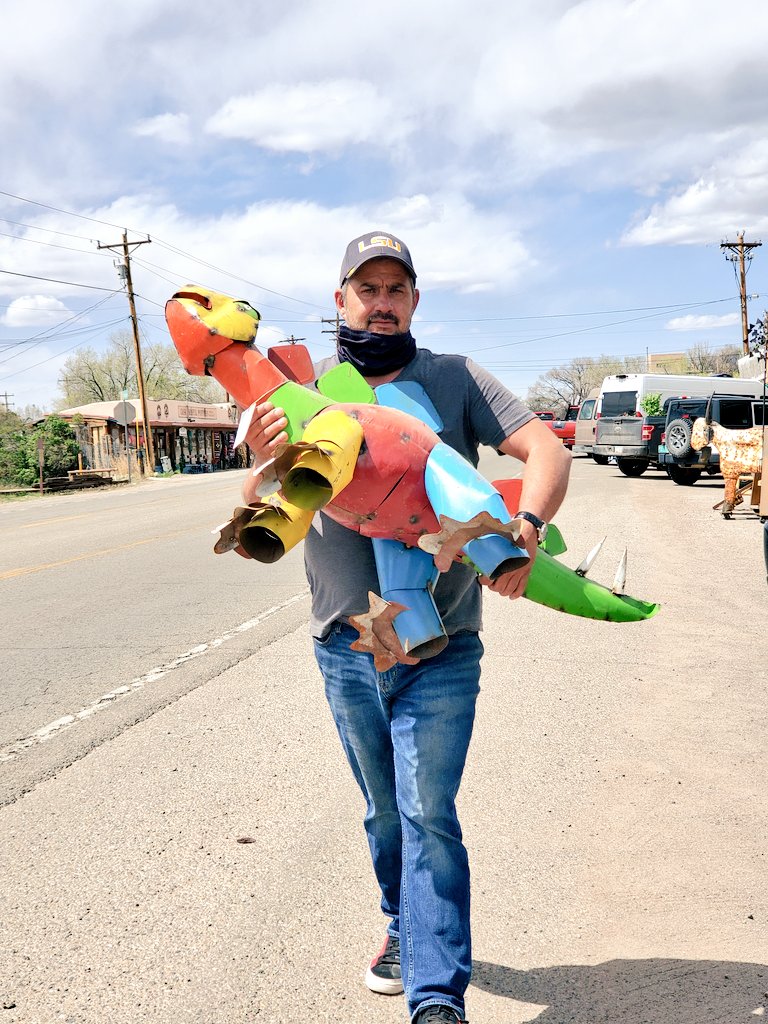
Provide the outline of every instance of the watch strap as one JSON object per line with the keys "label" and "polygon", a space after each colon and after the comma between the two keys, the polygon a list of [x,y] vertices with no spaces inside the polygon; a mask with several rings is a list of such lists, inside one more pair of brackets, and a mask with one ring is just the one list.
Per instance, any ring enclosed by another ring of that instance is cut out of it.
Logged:
{"label": "watch strap", "polygon": [[523,510],[516,513],[515,518],[523,519],[529,522],[536,528],[540,542],[544,540],[547,530],[547,522],[529,511]]}

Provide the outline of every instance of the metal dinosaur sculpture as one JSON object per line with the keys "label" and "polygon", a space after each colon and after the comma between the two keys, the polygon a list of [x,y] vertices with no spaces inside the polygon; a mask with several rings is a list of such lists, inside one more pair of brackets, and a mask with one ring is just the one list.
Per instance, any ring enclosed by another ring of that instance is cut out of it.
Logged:
{"label": "metal dinosaur sculpture", "polygon": [[[270,564],[304,539],[319,508],[337,522],[372,539],[382,596],[372,594],[368,612],[353,619],[362,636],[353,646],[372,652],[380,671],[394,663],[373,635],[372,622],[379,615],[388,615],[406,652],[417,658],[434,656],[448,641],[432,595],[437,578],[457,558],[492,580],[527,563],[529,556],[519,545],[520,521],[514,519],[519,491],[511,480],[491,484],[438,436],[443,422],[420,384],[391,382],[373,390],[351,365],[341,364],[315,382],[317,391],[305,386],[315,380],[307,349],[295,344],[273,346],[266,357],[254,346],[260,315],[247,302],[195,285],[186,285],[166,303],[166,318],[171,336],[188,373],[215,377],[243,410],[235,444],[247,442],[259,425],[253,421],[256,406],[267,400],[285,410],[289,443],[276,448],[274,457],[253,472],[261,477],[256,501],[236,508],[231,520],[221,526],[215,552],[231,551]],[[578,616],[622,622],[651,618],[660,606],[623,594],[626,555],[611,590],[585,578],[600,544],[574,572],[555,559],[567,549],[557,528],[552,526],[538,553],[523,596],[533,601]]]}

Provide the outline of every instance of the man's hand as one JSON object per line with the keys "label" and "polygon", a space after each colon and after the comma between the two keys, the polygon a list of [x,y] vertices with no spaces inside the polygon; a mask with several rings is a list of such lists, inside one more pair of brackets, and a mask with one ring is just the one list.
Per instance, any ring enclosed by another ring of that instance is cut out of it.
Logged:
{"label": "man's hand", "polygon": [[[288,424],[282,408],[273,406],[271,402],[264,402],[256,407],[246,438],[246,442],[254,453],[256,467],[260,466],[271,458],[275,447],[289,441],[288,434],[284,431]],[[261,474],[250,472],[243,486],[242,492],[244,503],[249,504],[257,498],[256,490],[261,479]]]}
{"label": "man's hand", "polygon": [[518,546],[524,547],[529,554],[530,560],[527,565],[520,569],[502,575],[494,583],[487,577],[481,576],[478,581],[490,590],[512,600],[522,597],[529,578],[538,549],[538,533],[534,526],[526,521],[522,521],[523,525]]}
{"label": "man's hand", "polygon": [[266,461],[271,457],[273,449],[279,444],[288,442],[288,436],[285,430],[288,424],[283,409],[279,407],[275,407],[269,402],[264,402],[256,407],[246,438],[247,443],[256,456],[256,465],[260,464]]}

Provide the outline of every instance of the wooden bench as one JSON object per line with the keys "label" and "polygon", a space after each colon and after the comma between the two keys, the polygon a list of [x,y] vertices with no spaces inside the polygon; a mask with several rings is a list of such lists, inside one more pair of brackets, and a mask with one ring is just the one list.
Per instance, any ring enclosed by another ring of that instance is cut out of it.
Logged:
{"label": "wooden bench", "polygon": [[110,468],[90,468],[88,469],[68,470],[68,476],[70,480],[75,480],[82,477],[93,476],[103,474],[111,476],[114,471]]}

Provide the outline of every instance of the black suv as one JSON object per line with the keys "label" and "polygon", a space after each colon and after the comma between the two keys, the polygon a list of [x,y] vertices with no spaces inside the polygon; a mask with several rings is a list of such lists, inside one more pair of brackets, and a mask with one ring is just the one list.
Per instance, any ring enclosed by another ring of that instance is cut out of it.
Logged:
{"label": "black suv", "polygon": [[728,429],[746,429],[763,423],[763,402],[753,396],[713,395],[708,398],[672,398],[666,405],[666,423],[658,454],[658,464],[665,467],[670,478],[677,484],[693,485],[705,471],[713,475],[719,471],[719,454],[707,445],[698,452],[691,447],[691,434],[695,419],[706,416]]}

